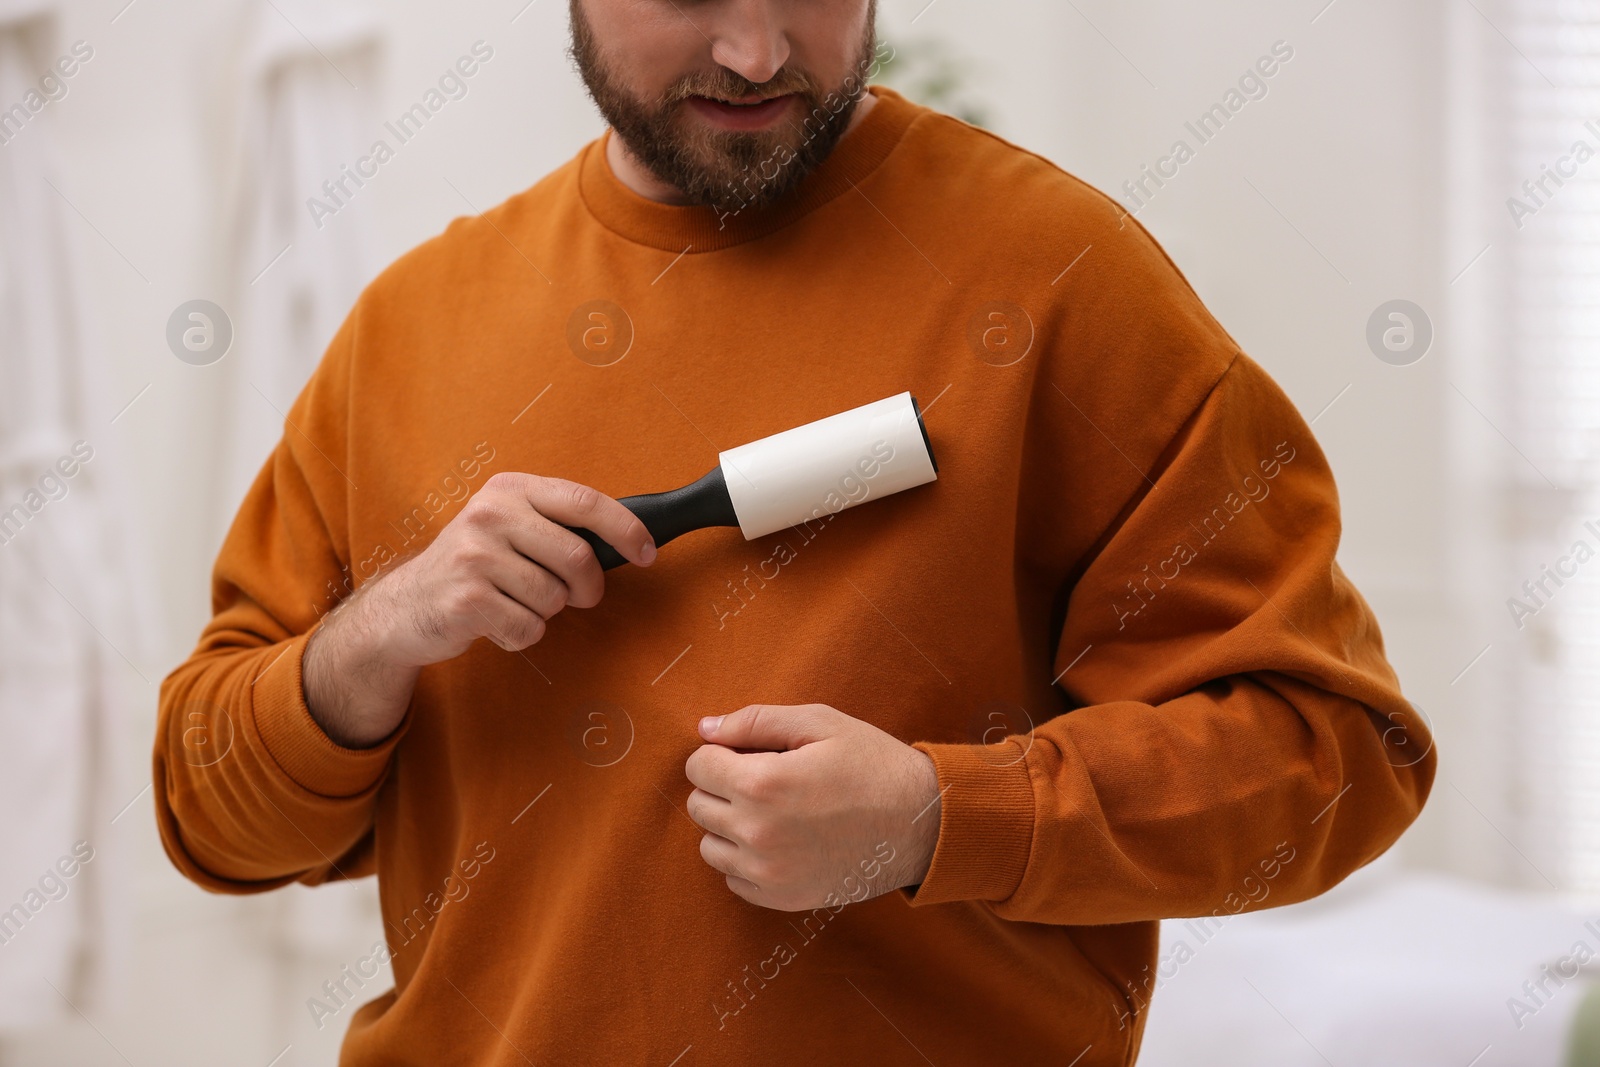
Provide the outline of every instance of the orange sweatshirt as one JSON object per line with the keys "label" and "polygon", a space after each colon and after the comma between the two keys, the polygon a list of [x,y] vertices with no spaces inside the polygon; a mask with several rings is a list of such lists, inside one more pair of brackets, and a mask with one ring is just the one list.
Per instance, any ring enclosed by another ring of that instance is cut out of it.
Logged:
{"label": "orange sweatshirt", "polygon": [[[1158,919],[1201,915],[1212,928],[1240,911],[1310,898],[1383,852],[1419,812],[1435,773],[1431,738],[1400,690],[1371,610],[1334,561],[1341,525],[1333,477],[1309,427],[1272,379],[1220,327],[1148,233],[1111,200],[1034,154],[877,87],[878,105],[798,191],[775,208],[728,213],[648,202],[614,179],[599,139],[531,189],[406,254],[365,291],[288,417],[285,435],[244,501],[214,568],[214,620],[162,688],[154,790],[163,842],[175,865],[208,890],[239,893],[376,873],[396,986],[350,1013],[342,1064],[868,1064],[1131,1063],[1155,987],[1178,962],[1158,954]],[[572,478],[617,497],[684,486],[714,466],[718,451],[909,389],[921,400],[940,473],[936,482],[752,542],[723,527],[666,544],[654,567],[611,570],[600,606],[558,614],[541,642],[518,655],[481,641],[460,658],[424,670],[401,730],[373,750],[344,750],[318,730],[302,697],[301,662],[307,636],[345,593],[429,542],[494,471]],[[685,769],[700,717],[756,703],[814,703],[866,720],[929,754],[943,790],[937,850],[922,886],[800,915],[747,904],[700,858]],[[349,982],[337,997],[309,989],[330,1015],[359,992]]]}

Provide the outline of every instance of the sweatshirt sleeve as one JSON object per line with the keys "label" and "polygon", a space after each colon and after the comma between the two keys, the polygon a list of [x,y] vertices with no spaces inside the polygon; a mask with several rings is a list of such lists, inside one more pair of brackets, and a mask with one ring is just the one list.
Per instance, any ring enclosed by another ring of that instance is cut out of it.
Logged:
{"label": "sweatshirt sleeve", "polygon": [[1266,371],[1240,353],[1165,448],[1071,585],[1051,671],[1069,709],[995,745],[917,743],[936,766],[942,795],[939,841],[924,882],[904,897],[914,906],[977,899],[1007,920],[1070,925],[1108,924],[1234,912],[1307,899],[1383,853],[1417,815],[1431,787],[1436,759],[1426,721],[1402,695],[1371,610],[1336,562],[1341,520],[1331,470],[1308,426]]}
{"label": "sweatshirt sleeve", "polygon": [[349,750],[333,742],[312,719],[302,691],[302,656],[311,633],[346,590],[348,550],[345,517],[353,470],[346,437],[349,369],[359,315],[352,313],[287,416],[283,435],[238,511],[213,568],[213,615],[192,655],[168,675],[161,686],[153,762],[153,785],[161,840],[170,859],[186,876],[212,891],[241,893],[271,889],[296,880],[310,883],[371,873],[374,799],[401,731],[372,749]]}

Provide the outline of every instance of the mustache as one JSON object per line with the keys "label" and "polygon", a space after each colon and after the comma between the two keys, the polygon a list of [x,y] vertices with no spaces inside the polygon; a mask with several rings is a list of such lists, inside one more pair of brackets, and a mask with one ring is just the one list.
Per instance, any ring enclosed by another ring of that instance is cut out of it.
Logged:
{"label": "mustache", "polygon": [[734,99],[752,96],[773,97],[792,93],[814,98],[820,92],[816,81],[803,71],[783,67],[770,79],[761,83],[755,83],[726,68],[720,68],[716,71],[691,75],[674,84],[663,96],[663,104],[672,105],[694,96]]}

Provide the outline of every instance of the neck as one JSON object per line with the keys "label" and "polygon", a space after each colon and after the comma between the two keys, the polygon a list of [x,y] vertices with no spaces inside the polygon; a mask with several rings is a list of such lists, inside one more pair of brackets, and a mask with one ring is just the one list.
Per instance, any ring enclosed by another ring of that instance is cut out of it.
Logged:
{"label": "neck", "polygon": [[[680,189],[657,178],[639,161],[613,130],[606,140],[606,159],[612,172],[625,187],[647,199],[668,205],[683,205],[689,202]],[[869,91],[862,94],[853,112],[841,141],[857,128],[877,102],[875,95]]]}

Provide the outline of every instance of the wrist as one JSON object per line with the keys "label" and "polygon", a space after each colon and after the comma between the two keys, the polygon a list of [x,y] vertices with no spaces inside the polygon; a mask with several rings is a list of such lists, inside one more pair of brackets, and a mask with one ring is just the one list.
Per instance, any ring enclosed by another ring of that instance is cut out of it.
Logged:
{"label": "wrist", "polygon": [[912,827],[907,850],[907,867],[898,887],[919,886],[927,875],[939,839],[941,798],[937,772],[933,761],[923,752],[911,748],[914,786],[911,791],[915,806],[911,815]]}
{"label": "wrist", "polygon": [[376,603],[373,589],[363,589],[324,619],[308,641],[303,655],[302,674],[304,696],[312,717],[334,743],[350,748],[370,748],[391,734],[403,719],[420,667],[392,659],[386,646],[381,604]]}
{"label": "wrist", "polygon": [[403,617],[397,597],[396,581],[401,575],[398,569],[369,581],[325,618],[321,629],[336,649],[342,667],[365,674],[365,684],[381,683],[383,679],[413,674],[424,664],[411,662],[404,656],[403,635],[398,626],[409,623]]}

